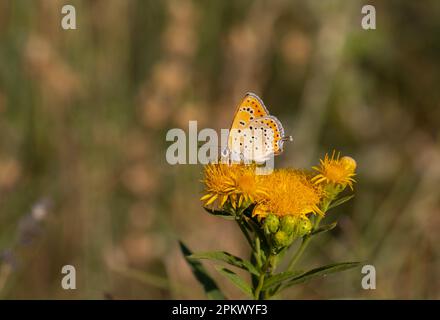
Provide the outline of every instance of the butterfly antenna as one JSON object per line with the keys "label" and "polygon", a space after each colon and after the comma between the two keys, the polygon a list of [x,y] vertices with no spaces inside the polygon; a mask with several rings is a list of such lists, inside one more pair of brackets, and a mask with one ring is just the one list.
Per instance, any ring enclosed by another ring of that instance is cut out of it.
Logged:
{"label": "butterfly antenna", "polygon": [[281,137],[281,141],[287,141],[292,142],[293,141],[293,137],[291,136],[286,136],[282,138]]}

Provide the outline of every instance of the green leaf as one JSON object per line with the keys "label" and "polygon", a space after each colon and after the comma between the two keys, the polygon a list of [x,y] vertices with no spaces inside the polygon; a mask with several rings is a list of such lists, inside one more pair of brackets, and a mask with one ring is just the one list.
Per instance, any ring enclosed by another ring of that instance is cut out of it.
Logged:
{"label": "green leaf", "polygon": [[354,198],[354,195],[350,195],[338,199],[332,202],[329,206],[327,210],[329,210],[338,206]]}
{"label": "green leaf", "polygon": [[358,266],[361,262],[346,262],[342,263],[337,263],[328,265],[313,269],[302,274],[290,280],[287,284],[283,286],[283,289],[291,286],[311,280],[315,278],[325,276],[329,274],[339,272],[353,268]]}
{"label": "green leaf", "polygon": [[216,268],[219,272],[220,273],[226,277],[238,288],[243,292],[250,297],[254,297],[253,296],[252,290],[248,283],[235,273],[232,271],[226,268],[218,266],[216,266]]}
{"label": "green leaf", "polygon": [[195,253],[188,257],[190,259],[206,259],[224,262],[234,266],[245,270],[253,274],[258,276],[259,273],[255,266],[250,263],[249,261],[233,255],[227,252],[223,251],[219,251],[215,252],[211,252]]}
{"label": "green leaf", "polygon": [[311,235],[315,235],[321,233],[329,231],[333,229],[337,226],[337,222],[333,222],[333,223],[321,226],[317,229],[311,232]]}
{"label": "green leaf", "polygon": [[287,280],[289,280],[298,276],[304,273],[303,271],[285,271],[287,272],[282,272],[272,276],[265,281],[262,290],[266,290],[273,286],[274,286],[278,285]]}
{"label": "green leaf", "polygon": [[180,248],[186,260],[190,266],[194,275],[198,281],[202,284],[204,290],[209,299],[216,300],[223,300],[226,298],[218,287],[216,283],[208,273],[201,263],[199,261],[190,259],[189,256],[193,254],[189,249],[183,242],[179,241]]}
{"label": "green leaf", "polygon": [[235,218],[234,216],[225,211],[210,209],[206,207],[203,207],[209,214],[226,219],[227,220],[234,220]]}

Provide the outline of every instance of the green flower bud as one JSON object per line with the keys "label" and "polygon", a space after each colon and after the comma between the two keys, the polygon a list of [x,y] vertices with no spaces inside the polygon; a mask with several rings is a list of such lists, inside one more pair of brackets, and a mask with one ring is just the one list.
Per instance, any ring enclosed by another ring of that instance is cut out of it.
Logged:
{"label": "green flower bud", "polygon": [[297,225],[296,232],[297,230],[296,234],[298,237],[302,237],[307,234],[311,232],[312,228],[312,224],[308,218],[306,217],[301,217],[298,222]]}
{"label": "green flower bud", "polygon": [[340,193],[345,189],[346,185],[334,184],[329,184],[324,187],[325,199],[326,199],[331,202],[331,201],[337,197],[339,193]]}
{"label": "green flower bud", "polygon": [[276,246],[276,247],[280,248],[288,246],[291,242],[291,237],[290,237],[283,231],[279,231],[275,233],[274,238],[274,242]]}
{"label": "green flower bud", "polygon": [[294,231],[298,221],[296,217],[289,215],[285,216],[281,219],[281,227],[280,229],[286,233],[286,234],[291,235]]}
{"label": "green flower bud", "polygon": [[273,214],[269,214],[265,219],[264,223],[268,230],[272,233],[276,233],[278,229],[279,225],[279,220],[277,216]]}

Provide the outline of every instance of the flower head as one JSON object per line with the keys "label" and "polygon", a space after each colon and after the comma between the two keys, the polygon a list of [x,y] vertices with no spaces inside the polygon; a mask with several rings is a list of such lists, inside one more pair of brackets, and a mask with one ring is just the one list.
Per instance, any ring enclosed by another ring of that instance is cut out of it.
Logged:
{"label": "flower head", "polygon": [[353,191],[353,183],[356,181],[352,178],[355,176],[356,162],[353,158],[345,156],[341,158],[339,152],[335,157],[335,150],[330,158],[327,153],[323,160],[321,158],[319,167],[314,167],[312,168],[318,172],[311,180],[316,184],[331,184],[345,188],[348,185]]}
{"label": "flower head", "polygon": [[304,215],[300,216],[296,216],[288,215],[289,216],[284,216],[281,221],[281,224],[280,229],[290,235],[294,238],[303,236],[310,232],[312,228],[312,224],[308,217]]}
{"label": "flower head", "polygon": [[219,164],[209,164],[205,166],[204,173],[205,194],[201,199],[206,206],[213,204],[217,200],[218,207],[222,208],[229,199],[231,206],[235,209],[238,207],[247,206],[261,198],[267,195],[266,188],[262,185],[261,177],[255,174],[255,165],[231,164],[217,163]]}
{"label": "flower head", "polygon": [[261,198],[259,203],[256,206],[253,213],[260,217],[264,217],[271,213],[280,216],[290,215],[301,216],[310,213],[314,213],[323,214],[318,207],[323,194],[322,190],[319,186],[312,183],[307,175],[302,171],[290,169],[279,169],[270,174],[262,177],[264,184],[270,192],[269,196]]}
{"label": "flower head", "polygon": [[292,241],[292,237],[291,237],[283,231],[279,230],[281,231],[276,232],[273,238],[275,246],[279,248],[286,247],[290,245]]}
{"label": "flower head", "polygon": [[265,218],[264,223],[265,227],[267,227],[267,230],[272,233],[276,233],[279,227],[280,222],[278,217],[277,216],[273,214],[270,214]]}

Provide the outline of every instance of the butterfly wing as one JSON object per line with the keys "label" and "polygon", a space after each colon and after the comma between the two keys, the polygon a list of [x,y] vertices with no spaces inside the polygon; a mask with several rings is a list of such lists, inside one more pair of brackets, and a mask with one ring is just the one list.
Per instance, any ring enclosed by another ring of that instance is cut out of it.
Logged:
{"label": "butterfly wing", "polygon": [[231,129],[238,129],[245,128],[248,123],[257,118],[262,117],[269,115],[269,113],[262,100],[255,94],[248,92],[237,107],[231,127]]}
{"label": "butterfly wing", "polygon": [[269,115],[268,111],[261,99],[256,95],[252,93],[247,93],[237,108],[228,138],[228,155],[231,160],[235,162],[239,162],[245,160],[260,162],[266,161],[272,155],[277,155],[283,152],[284,134],[284,130],[281,123],[276,117]]}
{"label": "butterfly wing", "polygon": [[266,161],[273,155],[278,155],[283,152],[284,134],[284,130],[279,120],[275,117],[270,115],[259,118],[257,118],[248,123],[245,128],[230,131],[230,137],[232,141],[230,148],[232,161],[254,161],[260,163]]}
{"label": "butterfly wing", "polygon": [[252,133],[252,137],[254,153],[260,157],[265,158],[269,157],[271,154],[278,155],[283,152],[284,134],[284,129],[280,121],[274,116],[268,115],[254,120],[249,123],[247,127]]}
{"label": "butterfly wing", "polygon": [[232,123],[228,140],[228,147],[223,154],[227,157],[231,157],[232,161],[241,161],[243,157],[244,139],[246,138],[243,131],[251,121],[269,115],[268,111],[262,100],[254,93],[248,92],[244,97],[237,107]]}

